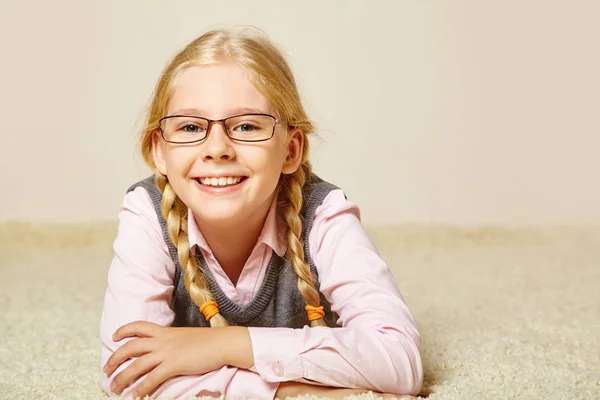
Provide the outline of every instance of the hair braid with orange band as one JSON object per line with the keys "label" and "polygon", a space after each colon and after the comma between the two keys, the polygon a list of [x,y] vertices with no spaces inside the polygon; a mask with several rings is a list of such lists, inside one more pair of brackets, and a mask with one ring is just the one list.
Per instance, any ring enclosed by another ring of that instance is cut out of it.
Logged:
{"label": "hair braid with orange band", "polygon": [[190,249],[187,230],[187,208],[184,204],[175,194],[166,177],[157,173],[155,179],[157,186],[162,193],[161,209],[163,218],[165,219],[170,240],[176,248],[180,264],[184,272],[184,284],[192,300],[198,307],[212,327],[224,327],[229,325],[224,317],[220,314],[200,270],[194,257],[190,257]]}
{"label": "hair braid with orange band", "polygon": [[306,304],[307,314],[312,327],[319,326],[325,326],[323,308],[320,304],[320,296],[318,291],[315,287],[313,276],[309,265],[305,259],[304,254],[304,242],[302,232],[303,221],[300,213],[303,201],[302,188],[311,172],[311,167],[309,162],[305,161],[296,172],[288,176],[284,177],[280,190],[281,195],[280,207],[288,226],[286,234],[288,245],[288,252],[292,266],[298,278],[298,288]]}

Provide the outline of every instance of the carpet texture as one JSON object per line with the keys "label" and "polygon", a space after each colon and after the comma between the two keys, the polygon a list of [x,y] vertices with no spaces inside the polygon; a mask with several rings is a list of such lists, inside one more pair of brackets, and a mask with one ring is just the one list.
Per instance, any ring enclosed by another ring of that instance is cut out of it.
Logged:
{"label": "carpet texture", "polygon": [[[424,351],[425,379],[422,394],[432,400],[469,399],[600,399],[600,228],[501,229],[497,228],[461,229],[448,227],[399,226],[368,229],[374,242],[393,271],[403,295],[418,322]],[[98,326],[116,226],[110,224],[83,226],[37,226],[9,223],[0,226],[0,399],[105,399],[97,384],[100,373]],[[355,398],[374,399],[375,395],[367,394]]]}

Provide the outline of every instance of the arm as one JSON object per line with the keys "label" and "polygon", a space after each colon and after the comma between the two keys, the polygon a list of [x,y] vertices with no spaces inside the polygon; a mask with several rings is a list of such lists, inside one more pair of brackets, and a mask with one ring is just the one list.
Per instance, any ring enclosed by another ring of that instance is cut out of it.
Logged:
{"label": "arm", "polygon": [[[130,322],[141,320],[150,321],[163,326],[170,326],[174,319],[174,313],[169,307],[173,291],[173,281],[175,266],[170,257],[160,229],[159,222],[147,192],[140,187],[126,195],[119,216],[119,230],[114,245],[114,255],[108,274],[108,281],[100,327],[100,335],[102,343],[101,356],[101,368],[117,349],[131,339],[124,339],[118,342],[112,340],[113,333],[120,327]],[[201,394],[219,397],[222,393],[230,397],[243,397],[272,398],[279,384],[266,382],[256,373],[248,370],[229,367],[222,368],[203,375],[178,376],[168,380],[157,389],[153,396],[166,396],[181,397]],[[135,360],[135,357],[120,365],[110,377],[102,376],[100,385],[107,394],[113,395],[110,386],[115,377]],[[147,375],[143,375],[121,393],[122,397],[129,397]]]}
{"label": "arm", "polygon": [[359,388],[398,394],[417,394],[422,386],[423,372],[420,350],[420,339],[416,324],[396,285],[395,281],[389,269],[378,253],[361,224],[358,208],[344,199],[343,193],[339,190],[330,193],[315,214],[313,227],[309,239],[310,251],[319,273],[320,289],[340,318],[338,322],[343,327],[334,329],[323,327],[297,329],[279,328],[249,328],[256,369],[264,379],[270,382],[295,381],[350,388]]}

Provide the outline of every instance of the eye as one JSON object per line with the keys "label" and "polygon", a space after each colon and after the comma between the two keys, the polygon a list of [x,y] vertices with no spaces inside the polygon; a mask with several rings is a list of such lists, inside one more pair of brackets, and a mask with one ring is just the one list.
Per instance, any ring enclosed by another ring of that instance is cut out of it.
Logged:
{"label": "eye", "polygon": [[242,115],[231,117],[227,120],[227,126],[230,133],[233,137],[243,140],[260,139],[270,134],[273,121],[272,122],[273,117],[268,116],[261,114],[249,114],[247,115]]}
{"label": "eye", "polygon": [[179,130],[189,134],[195,134],[199,133],[203,131],[202,127],[195,124],[189,123],[187,123],[179,128]]}
{"label": "eye", "polygon": [[244,123],[237,126],[234,129],[244,133],[248,133],[252,132],[257,129],[259,128],[257,126],[248,123]]}

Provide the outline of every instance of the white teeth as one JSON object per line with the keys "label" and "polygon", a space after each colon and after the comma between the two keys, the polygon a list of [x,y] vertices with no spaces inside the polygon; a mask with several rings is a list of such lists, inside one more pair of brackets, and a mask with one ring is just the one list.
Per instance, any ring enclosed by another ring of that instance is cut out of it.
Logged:
{"label": "white teeth", "polygon": [[199,178],[200,182],[204,185],[211,186],[224,186],[236,184],[240,182],[243,178],[244,177],[222,177],[218,178],[212,177],[214,178]]}

